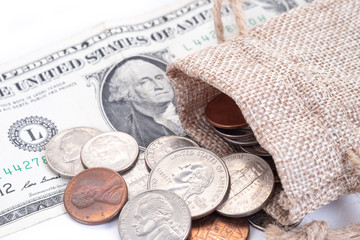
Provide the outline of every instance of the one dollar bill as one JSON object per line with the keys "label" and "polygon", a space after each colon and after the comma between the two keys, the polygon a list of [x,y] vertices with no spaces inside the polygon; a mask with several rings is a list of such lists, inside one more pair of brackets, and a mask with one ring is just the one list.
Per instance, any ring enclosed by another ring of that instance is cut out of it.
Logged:
{"label": "one dollar bill", "polygon": [[[165,74],[166,65],[174,59],[179,58],[208,46],[215,45],[216,41],[211,12],[212,0],[177,1],[177,3],[153,14],[140,17],[135,20],[106,22],[88,32],[63,43],[11,64],[0,65],[0,144],[2,148],[0,170],[0,237],[65,212],[63,205],[63,193],[69,179],[62,178],[49,170],[44,152],[46,144],[58,131],[77,126],[90,126],[104,131],[117,130],[129,133],[136,139],[143,150],[152,140],[165,135],[185,135],[178,118],[173,89]],[[252,27],[294,7],[304,4],[306,0],[246,0],[243,5],[248,26]],[[222,13],[227,39],[236,35],[236,27],[231,8],[225,4]],[[64,148],[59,156],[59,161],[65,161],[71,154]]]}

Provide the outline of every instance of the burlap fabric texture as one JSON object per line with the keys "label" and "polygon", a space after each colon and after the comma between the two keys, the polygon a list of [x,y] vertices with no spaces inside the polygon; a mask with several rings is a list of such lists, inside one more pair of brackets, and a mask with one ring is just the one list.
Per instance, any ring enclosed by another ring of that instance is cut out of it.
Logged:
{"label": "burlap fabric texture", "polygon": [[264,209],[283,224],[290,224],[298,221],[310,212],[348,193],[359,192],[360,129],[360,0],[318,0],[291,11],[250,30],[248,37],[240,37],[216,46],[205,49],[169,65],[167,73],[174,85],[180,119],[187,133],[204,147],[221,156],[234,152],[233,148],[216,135],[204,115],[204,110],[208,102],[221,91],[233,98],[241,109],[246,120],[253,130],[258,141],[273,157],[284,190],[277,193]]}

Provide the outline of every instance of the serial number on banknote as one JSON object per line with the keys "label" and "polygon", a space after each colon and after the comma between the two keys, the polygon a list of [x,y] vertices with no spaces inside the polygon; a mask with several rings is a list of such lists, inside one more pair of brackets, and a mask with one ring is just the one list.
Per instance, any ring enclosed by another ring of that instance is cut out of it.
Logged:
{"label": "serial number on banknote", "polygon": [[[195,36],[197,38],[186,40],[182,46],[186,51],[194,51],[194,49],[201,47],[201,46],[206,44],[206,42],[212,40],[216,40],[216,34],[214,30],[212,30],[207,33],[201,35]],[[261,23],[268,19],[263,15],[259,15],[259,16],[247,19],[248,28],[249,27],[253,27],[260,23]],[[224,25],[224,29],[226,33],[233,34],[237,31],[237,27],[236,24],[232,24],[228,25]]]}
{"label": "serial number on banknote", "polygon": [[47,163],[45,156],[40,157],[42,158],[31,158],[33,159],[23,161],[22,164],[15,164],[5,167],[2,168],[2,172],[0,172],[0,179],[5,176],[7,175],[11,175],[15,174],[19,172],[22,172],[30,170],[34,168],[41,167],[42,165],[46,165]]}

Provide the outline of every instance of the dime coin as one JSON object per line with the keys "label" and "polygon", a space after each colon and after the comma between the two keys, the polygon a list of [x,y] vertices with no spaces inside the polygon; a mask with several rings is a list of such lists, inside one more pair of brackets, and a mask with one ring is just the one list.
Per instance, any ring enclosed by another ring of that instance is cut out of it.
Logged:
{"label": "dime coin", "polygon": [[241,146],[241,149],[245,152],[259,156],[264,157],[271,157],[271,154],[268,152],[258,144],[257,145],[251,146]]}
{"label": "dime coin", "polygon": [[84,127],[77,127],[62,131],[53,137],[49,142],[46,147],[46,158],[50,169],[63,177],[72,177],[79,173],[85,169],[82,164],[80,158],[80,154],[82,146],[91,138],[103,132],[94,128]]}
{"label": "dime coin", "polygon": [[169,191],[161,190],[149,190],[151,191],[144,192],[136,196],[126,204],[120,214],[118,224],[120,236],[122,240],[140,240],[167,239],[186,240],[189,234],[191,226],[191,217],[189,209],[183,200],[177,195]]}
{"label": "dime coin", "polygon": [[250,229],[248,221],[244,218],[229,218],[219,215],[213,212],[212,214],[204,218],[196,220],[192,222],[191,234],[188,240],[205,240],[209,239],[230,240],[245,240],[248,238]]}
{"label": "dime coin", "polygon": [[142,192],[145,192],[147,189],[147,187],[149,172],[145,164],[144,153],[141,153],[138,158],[138,159],[135,164],[136,165],[125,172],[121,173],[122,176],[127,184],[128,188],[128,198],[129,200],[133,198],[135,196]]}
{"label": "dime coin", "polygon": [[66,187],[64,195],[64,204],[67,211],[72,218],[80,223],[92,225],[104,223],[109,221],[121,210],[127,199],[127,187],[123,178],[116,172],[110,169],[104,168],[91,168],[80,173],[73,178]]}
{"label": "dime coin", "polygon": [[251,129],[244,129],[240,128],[234,129],[223,129],[215,127],[214,128],[215,132],[219,135],[223,137],[229,138],[232,139],[236,139],[250,136],[254,136],[254,134]]}
{"label": "dime coin", "polygon": [[225,129],[232,129],[247,126],[247,124],[239,108],[236,104],[235,101],[225,94],[221,93],[209,102],[205,110],[205,115],[207,119],[213,126]]}
{"label": "dime coin", "polygon": [[87,168],[100,167],[104,167],[109,168],[117,172],[122,172],[130,168],[135,162],[138,156],[139,152],[139,146],[135,139],[127,133],[121,132],[105,132],[94,137],[87,141],[83,147],[81,151],[81,159],[83,163]]}
{"label": "dime coin", "polygon": [[216,209],[220,214],[231,217],[243,217],[248,216],[260,210],[269,198],[274,187],[274,177],[271,168],[264,160],[257,156],[245,153],[234,153],[223,158],[223,159],[228,169],[230,176],[230,190],[224,201],[225,202]]}
{"label": "dime coin", "polygon": [[149,176],[148,185],[148,189],[163,189],[173,191],[185,200],[190,210],[192,218],[196,219],[207,215],[214,211],[222,202],[229,186],[229,176],[228,171],[223,161],[213,153],[205,149],[194,147],[189,147],[176,150],[162,158],[154,167]]}
{"label": "dime coin", "polygon": [[235,140],[224,137],[223,138],[224,140],[228,142],[236,145],[245,146],[252,146],[257,145],[259,144],[256,139],[255,137],[250,137],[249,139],[243,140],[242,141],[237,139]]}
{"label": "dime coin", "polygon": [[277,226],[284,230],[285,231],[290,231],[295,228],[300,224],[302,220],[291,225],[283,225],[279,224],[276,220],[269,215],[263,210],[260,210],[260,211],[252,215],[247,217],[248,220],[251,225],[256,228],[264,232],[268,225],[272,224]]}
{"label": "dime coin", "polygon": [[145,160],[147,165],[149,169],[152,169],[155,165],[162,157],[171,152],[177,149],[185,147],[198,147],[198,144],[196,143],[192,140],[188,138],[177,136],[165,136],[157,139],[152,142],[147,148],[145,152]]}

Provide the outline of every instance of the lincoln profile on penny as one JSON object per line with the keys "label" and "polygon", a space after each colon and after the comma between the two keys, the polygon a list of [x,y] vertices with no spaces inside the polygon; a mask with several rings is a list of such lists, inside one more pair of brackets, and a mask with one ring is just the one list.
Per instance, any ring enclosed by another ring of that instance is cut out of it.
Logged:
{"label": "lincoln profile on penny", "polygon": [[[113,68],[106,81],[109,81],[109,96],[107,100],[110,104],[122,104],[128,106],[127,110],[119,110],[116,112],[107,113],[109,119],[112,125],[118,130],[126,132],[133,136],[141,146],[146,146],[156,138],[167,135],[185,135],[179,119],[175,105],[174,91],[170,82],[164,72],[166,65],[160,61],[148,60],[139,57],[137,58],[130,58],[123,61]],[[110,105],[114,108],[117,106]]]}
{"label": "lincoln profile on penny", "polygon": [[109,203],[107,204],[115,205],[120,204],[122,200],[123,190],[123,184],[114,177],[112,177],[101,186],[93,185],[82,186],[74,191],[74,194],[72,195],[71,202],[77,207],[81,209],[89,207],[96,202]]}

